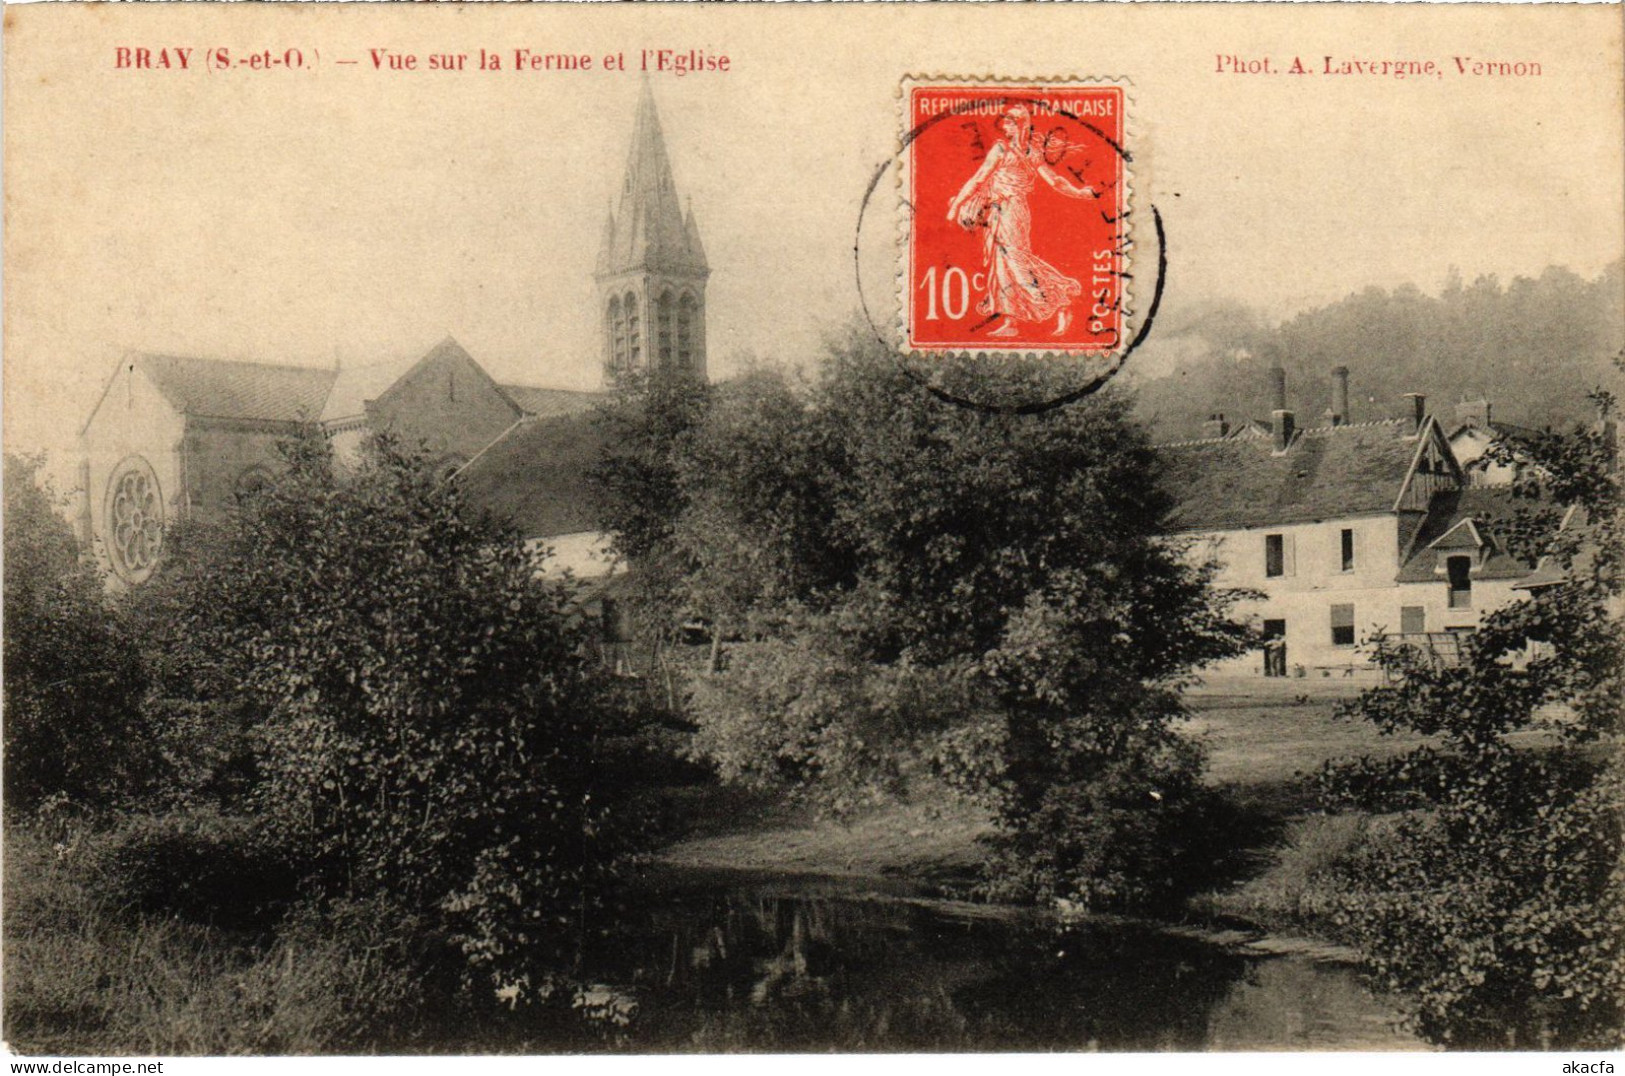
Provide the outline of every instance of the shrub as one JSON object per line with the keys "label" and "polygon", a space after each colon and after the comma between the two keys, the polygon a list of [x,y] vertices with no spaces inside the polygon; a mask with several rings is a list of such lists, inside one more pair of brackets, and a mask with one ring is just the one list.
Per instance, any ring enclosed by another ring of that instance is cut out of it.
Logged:
{"label": "shrub", "polygon": [[277,939],[266,940],[117,905],[90,882],[101,873],[77,846],[54,844],[15,828],[6,833],[5,1036],[9,1046],[23,1053],[164,1055],[364,1052],[398,1049],[413,1043],[437,995],[425,986],[429,933],[400,907],[373,901],[321,910],[306,906],[287,918]]}
{"label": "shrub", "polygon": [[1406,817],[1384,839],[1369,841],[1327,875],[1338,894],[1331,903],[1331,918],[1345,939],[1359,947],[1384,984],[1416,996],[1416,1027],[1427,1038],[1459,1048],[1619,1047],[1625,1025],[1625,950],[1620,933],[1625,922],[1624,796],[1616,773],[1579,789],[1557,787],[1531,817],[1507,825],[1491,839],[1457,806]]}
{"label": "shrub", "polygon": [[[1527,598],[1485,616],[1457,665],[1435,665],[1408,648],[1379,647],[1377,657],[1392,683],[1365,692],[1349,709],[1385,731],[1404,730],[1440,738],[1439,747],[1326,775],[1326,787],[1344,800],[1409,812],[1387,839],[1369,841],[1336,875],[1344,890],[1336,920],[1386,982],[1416,997],[1418,1028],[1430,1039],[1459,1046],[1619,1046],[1625,1026],[1625,784],[1620,737],[1625,728],[1625,648],[1618,608],[1623,593],[1620,474],[1610,432],[1581,429],[1570,435],[1542,434],[1517,445],[1523,465],[1514,492],[1545,495],[1496,537],[1554,578]],[[1524,749],[1514,734],[1540,732],[1555,746],[1540,752]],[[1554,504],[1570,508],[1562,528]]]}
{"label": "shrub", "polygon": [[633,834],[614,826],[615,791],[633,783],[617,756],[599,755],[604,721],[614,709],[585,654],[588,634],[570,583],[537,579],[535,558],[514,531],[475,513],[416,456],[380,439],[354,472],[334,469],[324,441],[314,436],[289,447],[287,472],[205,541],[179,543],[148,588],[155,649],[186,656],[161,668],[162,705],[168,713],[215,713],[232,725],[252,761],[242,772],[241,804],[297,864],[307,892],[325,900],[387,899],[435,924],[462,944],[473,976],[489,985],[539,980],[573,961],[582,917]]}
{"label": "shrub", "polygon": [[56,510],[56,495],[38,476],[43,458],[4,456],[4,771],[7,813],[29,812],[50,801],[69,801],[87,809],[124,803],[148,778],[145,744],[135,719],[143,677],[133,641],[107,600],[101,574]]}

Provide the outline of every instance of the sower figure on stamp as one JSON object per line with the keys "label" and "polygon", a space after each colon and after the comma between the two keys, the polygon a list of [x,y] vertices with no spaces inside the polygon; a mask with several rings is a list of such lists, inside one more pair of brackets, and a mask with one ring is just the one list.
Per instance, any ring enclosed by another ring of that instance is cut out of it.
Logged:
{"label": "sower figure on stamp", "polygon": [[1082,199],[1095,197],[1095,192],[1058,174],[1045,160],[1041,148],[1033,144],[1033,123],[1028,107],[1018,104],[1006,110],[999,122],[1003,137],[995,144],[978,169],[949,204],[948,219],[969,230],[979,226],[985,228],[984,255],[987,293],[977,303],[977,311],[986,316],[1003,315],[1003,323],[988,335],[1002,337],[1018,335],[1016,321],[1039,322],[1056,317],[1055,335],[1064,334],[1070,324],[1069,303],[1082,292],[1081,285],[1033,253],[1030,240],[1031,218],[1027,195],[1039,178],[1064,196]]}

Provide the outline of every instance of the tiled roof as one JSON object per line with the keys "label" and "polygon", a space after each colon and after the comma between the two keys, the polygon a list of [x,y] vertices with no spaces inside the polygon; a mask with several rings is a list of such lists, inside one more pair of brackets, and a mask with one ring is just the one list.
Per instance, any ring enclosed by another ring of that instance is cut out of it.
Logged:
{"label": "tiled roof", "polygon": [[1275,453],[1272,439],[1246,437],[1183,442],[1158,447],[1164,483],[1178,504],[1167,521],[1171,530],[1228,529],[1296,523],[1392,510],[1418,446],[1405,420],[1387,421],[1300,430],[1285,453]]}
{"label": "tiled roof", "polygon": [[1540,507],[1539,503],[1526,498],[1513,498],[1508,487],[1473,487],[1437,494],[1422,528],[1412,543],[1412,552],[1401,567],[1397,578],[1398,582],[1433,582],[1443,578],[1443,557],[1464,551],[1467,544],[1460,540],[1469,534],[1469,529],[1460,525],[1470,520],[1476,533],[1494,546],[1483,563],[1475,567],[1472,574],[1473,579],[1521,579],[1530,574],[1532,568],[1506,554],[1496,540],[1497,524],[1514,519],[1519,510]]}
{"label": "tiled roof", "polygon": [[321,416],[324,422],[333,422],[365,415],[365,402],[377,399],[419,362],[424,358],[421,354],[378,362],[345,366],[338,371]]}
{"label": "tiled roof", "polygon": [[143,369],[160,392],[180,411],[192,416],[273,421],[318,420],[336,374],[330,369],[168,356],[147,355],[133,360],[138,369]]}
{"label": "tiled roof", "polygon": [[[1533,428],[1493,419],[1488,426],[1489,431],[1501,437],[1517,440],[1528,440],[1539,436],[1540,432]],[[1458,422],[1450,431],[1449,437],[1453,439],[1463,432],[1471,430],[1482,430],[1486,428],[1477,422]]]}
{"label": "tiled roof", "polygon": [[540,417],[581,413],[590,410],[608,398],[604,393],[503,384],[499,387],[527,413]]}
{"label": "tiled roof", "polygon": [[[322,421],[331,423],[364,416],[367,402],[379,399],[406,375],[420,365],[447,358],[468,362],[489,380],[489,376],[455,339],[448,336],[426,353],[365,364],[345,367],[339,370],[322,414]],[[506,393],[505,386],[497,386],[499,392]]]}
{"label": "tiled roof", "polygon": [[1592,523],[1587,512],[1579,506],[1571,506],[1565,512],[1558,528],[1559,534],[1572,533],[1578,540],[1579,544],[1569,564],[1565,565],[1551,555],[1542,557],[1535,570],[1514,586],[1514,589],[1531,589],[1562,584],[1575,577],[1583,578],[1594,570],[1598,552],[1597,529]]}
{"label": "tiled roof", "polygon": [[586,475],[599,459],[601,435],[592,413],[523,419],[461,469],[455,479],[470,502],[514,523],[526,538],[548,537],[599,529],[599,519]]}

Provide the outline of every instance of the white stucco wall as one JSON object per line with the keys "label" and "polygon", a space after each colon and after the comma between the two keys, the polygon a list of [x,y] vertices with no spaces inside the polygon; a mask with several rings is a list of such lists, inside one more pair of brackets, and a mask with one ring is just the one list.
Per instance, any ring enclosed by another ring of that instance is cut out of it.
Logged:
{"label": "white stucco wall", "polygon": [[532,552],[542,558],[540,571],[543,576],[558,576],[568,572],[578,579],[586,580],[604,578],[625,571],[624,565],[614,561],[609,552],[610,536],[603,532],[589,531],[532,540],[528,544]]}
{"label": "white stucco wall", "polygon": [[[1386,515],[1271,527],[1239,529],[1184,536],[1194,540],[1190,556],[1216,559],[1221,565],[1215,585],[1262,591],[1265,597],[1242,604],[1237,611],[1259,624],[1268,619],[1285,620],[1286,670],[1293,677],[1300,666],[1307,677],[1339,676],[1352,665],[1359,671],[1369,666],[1370,656],[1364,645],[1374,634],[1402,631],[1402,608],[1411,606],[1423,608],[1423,631],[1436,632],[1476,626],[1483,614],[1522,596],[1506,581],[1473,580],[1471,608],[1450,609],[1446,577],[1423,583],[1397,583],[1400,551],[1397,515]],[[1331,611],[1333,605],[1353,605],[1355,646],[1333,644]],[[1283,575],[1266,576],[1265,535],[1279,534],[1290,551]],[[1215,665],[1210,672],[1263,675],[1263,652],[1254,651]],[[1343,571],[1341,561],[1341,530],[1354,531],[1355,557],[1353,570]]]}

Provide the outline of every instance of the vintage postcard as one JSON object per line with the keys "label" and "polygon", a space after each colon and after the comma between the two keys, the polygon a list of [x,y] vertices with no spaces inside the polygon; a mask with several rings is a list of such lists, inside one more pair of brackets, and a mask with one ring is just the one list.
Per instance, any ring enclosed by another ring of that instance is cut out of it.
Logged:
{"label": "vintage postcard", "polygon": [[481,5],[44,3],[4,7],[4,1048],[39,1056],[948,1053],[1525,1050],[1612,1073],[1624,1025],[1618,403],[1625,386],[1625,42],[1619,4]]}

